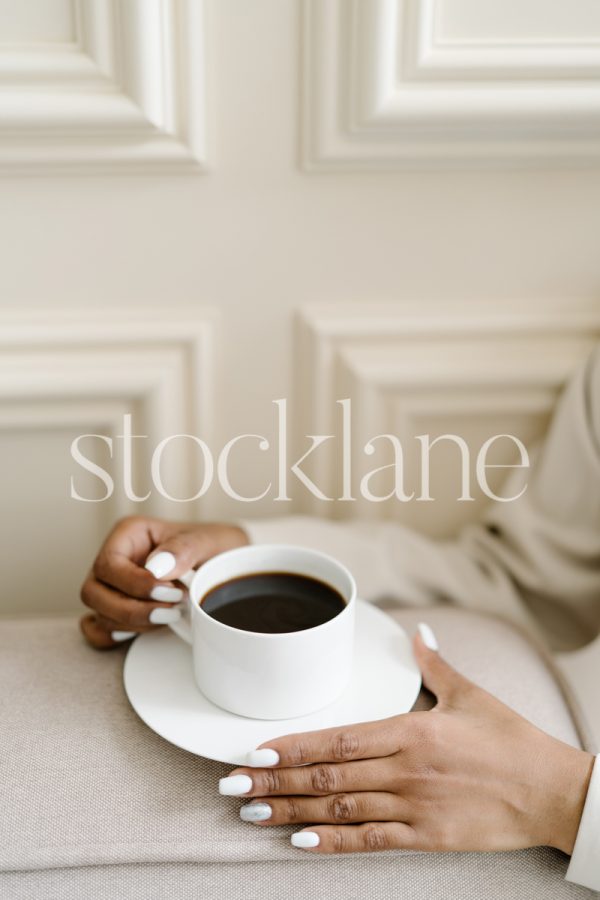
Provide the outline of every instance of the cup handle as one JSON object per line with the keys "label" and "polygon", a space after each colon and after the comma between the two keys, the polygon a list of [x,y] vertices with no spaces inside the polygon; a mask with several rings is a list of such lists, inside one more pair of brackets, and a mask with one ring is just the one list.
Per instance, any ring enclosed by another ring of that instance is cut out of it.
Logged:
{"label": "cup handle", "polygon": [[169,628],[180,638],[185,642],[192,645],[192,634],[190,614],[190,602],[189,589],[197,570],[192,569],[182,575],[177,579],[185,585],[188,589],[187,597],[182,601],[180,607],[182,611],[182,616],[178,622],[169,624]]}

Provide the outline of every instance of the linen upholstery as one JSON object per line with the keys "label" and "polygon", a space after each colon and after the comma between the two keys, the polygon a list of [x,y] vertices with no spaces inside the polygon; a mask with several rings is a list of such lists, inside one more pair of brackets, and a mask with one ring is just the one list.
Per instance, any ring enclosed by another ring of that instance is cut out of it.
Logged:
{"label": "linen upholstery", "polygon": [[[492,898],[590,898],[593,893],[563,881],[568,859],[557,851],[539,849],[503,854],[427,854],[403,852],[330,858],[304,854],[288,845],[292,828],[261,829],[239,821],[240,800],[218,797],[217,782],[231,767],[180,751],[148,729],[130,708],[121,683],[125,647],[103,654],[86,647],[73,619],[3,622],[0,631],[0,898],[162,898],[213,897],[225,900],[284,897],[377,898]],[[528,640],[507,624],[459,610],[428,610],[428,618],[449,661],[556,737],[578,746],[578,731],[562,692],[543,657]],[[415,630],[417,612],[395,610],[394,617],[410,631]],[[423,708],[429,702],[425,693],[418,703]]]}

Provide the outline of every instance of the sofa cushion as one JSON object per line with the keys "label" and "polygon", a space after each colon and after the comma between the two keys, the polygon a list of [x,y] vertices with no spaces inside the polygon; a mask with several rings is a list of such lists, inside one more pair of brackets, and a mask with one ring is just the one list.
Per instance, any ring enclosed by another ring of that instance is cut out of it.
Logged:
{"label": "sofa cushion", "polygon": [[[261,829],[240,822],[238,800],[219,797],[216,783],[232,767],[191,755],[155,735],[136,716],[123,693],[122,672],[125,648],[101,654],[84,644],[74,619],[4,622],[0,628],[0,805],[0,897],[47,896],[71,896],[102,896],[101,887],[122,874],[123,884],[131,880],[131,896],[146,880],[175,870],[195,888],[218,872],[239,874],[257,872],[266,879],[264,890],[238,893],[240,897],[266,897],[273,876],[277,881],[277,897],[286,896],[285,883],[296,878],[298,889],[312,879],[332,886],[328,896],[349,899],[348,885],[364,881],[362,896],[386,897],[387,882],[393,875],[394,897],[424,896],[436,897],[435,887],[454,877],[463,897],[482,897],[482,877],[502,898],[590,896],[588,892],[562,881],[568,859],[547,849],[504,854],[417,854],[405,852],[337,858],[301,855],[289,845],[290,828]],[[577,746],[580,738],[565,699],[544,658],[517,631],[497,621],[454,610],[428,610],[427,619],[437,633],[444,654],[455,665],[554,736]],[[418,620],[414,612],[401,611],[393,615],[411,631]],[[379,879],[382,893],[372,891],[373,879]],[[171,896],[146,890],[138,896]],[[421,695],[419,706],[427,705],[427,695]],[[531,894],[522,888],[531,881]],[[225,896],[237,897],[233,887]],[[182,888],[177,898],[189,896]]]}

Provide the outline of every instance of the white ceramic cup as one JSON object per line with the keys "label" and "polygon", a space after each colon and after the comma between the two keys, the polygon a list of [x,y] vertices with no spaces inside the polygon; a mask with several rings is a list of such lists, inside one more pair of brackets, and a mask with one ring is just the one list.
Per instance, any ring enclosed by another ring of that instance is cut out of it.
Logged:
{"label": "white ceramic cup", "polygon": [[[192,645],[194,674],[197,685],[204,695],[217,706],[242,716],[260,719],[282,719],[306,715],[330,704],[342,693],[350,678],[352,662],[356,587],[353,577],[343,565],[325,554],[300,547],[281,545],[257,545],[234,549],[220,554],[179,578],[188,588],[187,609],[179,622],[170,626],[177,635]],[[262,572],[282,572],[304,575],[326,582],[344,598],[345,608],[334,618],[320,625],[300,631],[274,634],[240,630],[217,621],[203,610],[200,601],[214,587],[237,577]]]}

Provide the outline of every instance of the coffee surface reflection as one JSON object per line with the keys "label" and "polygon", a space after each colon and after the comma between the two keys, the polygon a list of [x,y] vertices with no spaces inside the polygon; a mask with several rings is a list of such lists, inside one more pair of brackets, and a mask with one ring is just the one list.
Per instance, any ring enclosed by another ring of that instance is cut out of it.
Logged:
{"label": "coffee surface reflection", "polygon": [[200,606],[209,616],[226,625],[241,630],[260,633],[285,633],[301,631],[321,625],[338,615],[346,606],[344,599],[333,587],[317,579],[302,575],[280,572],[264,572],[235,578],[214,587],[200,600]]}

